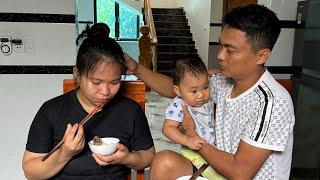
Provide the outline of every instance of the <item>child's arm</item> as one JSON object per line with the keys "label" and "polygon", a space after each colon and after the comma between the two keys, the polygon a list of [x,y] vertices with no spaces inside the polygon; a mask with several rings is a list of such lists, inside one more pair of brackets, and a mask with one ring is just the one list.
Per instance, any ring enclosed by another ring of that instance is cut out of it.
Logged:
{"label": "child's arm", "polygon": [[197,150],[201,149],[201,148],[206,142],[205,140],[198,136],[188,136],[184,134],[183,134],[179,131],[178,127],[180,123],[176,121],[168,119],[165,119],[165,123],[164,121],[162,132],[167,138],[176,143],[189,147],[190,149]]}

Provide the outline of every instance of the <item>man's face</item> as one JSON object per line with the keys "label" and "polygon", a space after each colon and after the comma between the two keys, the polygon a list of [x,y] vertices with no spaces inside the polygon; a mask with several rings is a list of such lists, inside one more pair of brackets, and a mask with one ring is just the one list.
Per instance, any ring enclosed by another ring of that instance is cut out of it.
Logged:
{"label": "man's face", "polygon": [[259,65],[257,64],[258,58],[258,53],[253,52],[250,43],[246,39],[245,34],[246,33],[234,28],[226,27],[222,30],[220,37],[220,43],[221,45],[217,57],[219,64],[219,68],[222,74],[226,76],[235,80],[239,80],[244,79],[256,72]]}

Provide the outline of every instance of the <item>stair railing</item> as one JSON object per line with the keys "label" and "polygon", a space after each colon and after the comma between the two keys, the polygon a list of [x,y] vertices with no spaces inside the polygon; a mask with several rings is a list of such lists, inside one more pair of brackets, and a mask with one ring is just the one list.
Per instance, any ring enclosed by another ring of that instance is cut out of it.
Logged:
{"label": "stair railing", "polygon": [[144,6],[145,26],[140,27],[140,32],[143,34],[139,41],[140,54],[139,59],[140,64],[141,64],[146,67],[155,71],[157,70],[157,39],[155,27],[152,13],[150,0],[144,0]]}

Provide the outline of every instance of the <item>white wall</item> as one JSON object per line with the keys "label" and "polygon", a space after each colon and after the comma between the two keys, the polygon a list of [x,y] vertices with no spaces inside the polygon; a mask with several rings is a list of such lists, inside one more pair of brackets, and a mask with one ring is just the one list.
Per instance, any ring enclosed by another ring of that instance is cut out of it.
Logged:
{"label": "white wall", "polygon": [[33,49],[25,52],[27,53],[17,53],[13,52],[10,56],[4,56],[0,54],[1,61],[0,62],[1,65],[73,65],[75,62],[75,24],[66,24],[40,23],[18,22],[0,22],[0,35],[8,35],[14,38],[22,39],[25,43],[28,40],[32,41]]}
{"label": "white wall", "polygon": [[151,4],[151,7],[154,8],[176,8],[178,7],[177,4],[176,0],[150,0]]}
{"label": "white wall", "polygon": [[74,6],[75,2],[72,0],[20,0],[0,0],[0,12],[9,12],[30,13],[35,13],[56,14],[75,14],[75,10]]}
{"label": "white wall", "polygon": [[[1,122],[0,131],[0,138],[1,150],[0,157],[1,161],[0,166],[0,179],[24,179],[21,163],[22,157],[25,147],[29,127],[36,112],[43,102],[62,93],[62,80],[65,78],[72,78],[70,74],[66,75],[36,74],[0,74],[0,118]],[[33,51],[26,53],[13,53],[8,56],[0,55],[0,65],[71,65],[75,64],[76,51],[75,44],[75,40],[76,28],[75,24],[54,23],[20,23],[0,22],[0,35],[9,35],[15,38],[19,38],[32,40],[34,44]],[[75,4],[73,0],[0,0],[0,12],[33,13],[64,14],[75,14]]]}
{"label": "white wall", "polygon": [[186,13],[187,19],[188,17],[188,22],[191,28],[191,32],[193,33],[193,38],[195,42],[196,47],[200,56],[206,65],[208,66],[208,60],[209,38],[210,24],[211,4],[211,0],[203,0],[199,1],[189,0],[177,0],[177,3],[178,7],[183,7]]}
{"label": "white wall", "polygon": [[122,1],[124,3],[128,5],[128,7],[132,8],[140,12],[142,12],[143,2],[142,0],[140,1],[126,0],[117,0],[121,2]]}
{"label": "white wall", "polygon": [[[221,23],[222,19],[223,1],[224,0],[212,0],[211,3],[211,10],[210,23]],[[208,60],[208,68],[218,68],[218,63],[216,57],[218,50],[218,46],[214,45],[209,45]],[[221,26],[212,26],[211,28],[210,26],[209,38],[209,42],[219,42],[219,38],[221,31]]]}
{"label": "white wall", "polygon": [[[282,28],[281,31],[280,35],[276,43],[272,52],[272,56],[268,62],[267,61],[266,65],[271,66],[291,66],[292,64],[293,47],[294,43],[294,36],[295,30],[293,29]],[[276,0],[259,0],[257,4],[262,4],[273,10],[277,15],[280,20],[296,20],[296,16],[297,2],[301,0],[280,0],[282,1]]]}
{"label": "white wall", "polygon": [[[292,59],[294,40],[294,36],[295,30],[291,28],[283,28],[272,52],[272,56],[266,65],[271,66],[292,66]],[[301,0],[258,0],[258,4],[264,5],[274,11],[277,15],[280,20],[295,20],[296,16],[297,2]],[[211,15],[211,22],[217,23],[221,21],[223,0],[212,0],[213,5]],[[210,42],[217,42],[218,40],[220,28],[216,27],[210,27]],[[209,52],[210,59],[214,58],[216,53]],[[215,49],[210,47],[210,51],[215,51]],[[290,76],[281,76],[287,78]]]}

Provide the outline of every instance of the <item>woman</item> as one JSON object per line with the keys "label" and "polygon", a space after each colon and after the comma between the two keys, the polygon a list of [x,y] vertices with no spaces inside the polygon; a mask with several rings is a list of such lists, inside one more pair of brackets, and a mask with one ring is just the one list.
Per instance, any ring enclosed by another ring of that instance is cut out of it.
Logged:
{"label": "woman", "polygon": [[[30,128],[26,148],[23,159],[23,168],[25,176],[29,179],[125,179],[129,168],[140,169],[150,165],[155,153],[153,142],[146,118],[139,105],[134,101],[118,94],[121,82],[121,74],[125,72],[123,53],[122,49],[116,41],[108,37],[109,32],[108,27],[104,24],[100,23],[94,25],[89,29],[80,35],[87,38],[83,40],[78,52],[76,66],[73,71],[74,77],[80,87],[68,93],[52,99],[44,103],[36,115]],[[94,136],[105,137],[115,137],[121,140],[114,155],[105,156],[98,154],[92,154],[87,144]],[[84,126],[78,124],[82,119],[95,108],[104,104],[102,110],[94,115]],[[42,161],[42,158],[62,139],[66,139],[59,150],[55,151],[47,160]]]}

